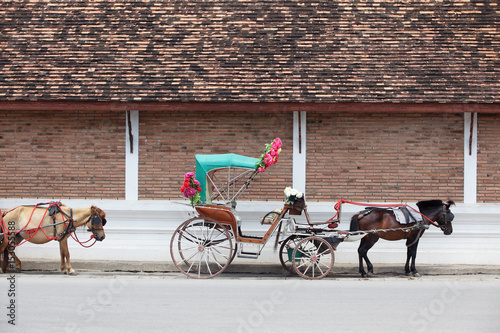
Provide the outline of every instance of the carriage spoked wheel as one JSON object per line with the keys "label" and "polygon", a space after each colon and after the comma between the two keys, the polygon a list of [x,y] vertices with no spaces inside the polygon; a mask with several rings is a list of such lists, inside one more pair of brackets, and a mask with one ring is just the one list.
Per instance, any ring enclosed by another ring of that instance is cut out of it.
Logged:
{"label": "carriage spoked wheel", "polygon": [[282,242],[279,250],[280,256],[279,258],[282,266],[289,272],[295,275],[296,272],[292,264],[292,256],[294,250],[300,242],[304,238],[296,235],[291,235]]}
{"label": "carriage spoked wheel", "polygon": [[334,263],[334,251],[332,247],[325,239],[313,236],[302,239],[293,250],[292,263],[295,272],[300,276],[307,279],[320,279],[326,276],[332,268]]}
{"label": "carriage spoked wheel", "polygon": [[224,226],[215,220],[203,217],[196,217],[181,224],[176,230],[173,235],[170,246],[170,250],[172,259],[177,268],[184,274],[192,278],[203,279],[207,279],[216,276],[225,270],[230,263],[233,257],[233,248],[230,235]]}

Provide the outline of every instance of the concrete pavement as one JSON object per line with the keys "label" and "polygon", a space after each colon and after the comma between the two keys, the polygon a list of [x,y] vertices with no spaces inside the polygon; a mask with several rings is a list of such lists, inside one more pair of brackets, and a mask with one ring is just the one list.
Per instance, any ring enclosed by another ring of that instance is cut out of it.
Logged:
{"label": "concrete pavement", "polygon": [[[176,267],[171,262],[165,263],[142,261],[144,262],[130,261],[84,261],[79,260],[71,262],[73,267],[77,272],[129,272],[180,273]],[[500,276],[500,266],[486,265],[458,265],[417,265],[417,268],[421,274],[425,276],[448,275],[496,275]],[[274,263],[259,262],[259,260],[247,260],[245,261],[236,259],[222,274],[268,275],[273,276],[287,276],[290,274],[282,268],[278,260]],[[49,260],[23,260],[23,271],[28,272],[32,271],[49,272],[54,272],[58,271],[59,261]],[[403,275],[404,271],[403,264],[375,264],[375,274],[379,276],[394,276]],[[359,277],[358,268],[356,264],[351,264],[335,263],[329,276],[346,276]]]}
{"label": "concrete pavement", "polygon": [[[496,296],[500,291],[498,276],[481,275],[439,276],[424,276],[418,279],[397,276],[366,279],[346,277],[336,277],[315,281],[309,281],[296,277],[283,278],[265,275],[257,276],[222,274],[210,280],[189,279],[180,274],[138,273],[83,273],[73,276],[36,272],[16,275],[15,281],[0,278],[0,290],[16,289],[16,298],[9,296],[7,292],[0,298],[0,307],[4,309],[0,325],[1,332],[135,332],[180,332],[184,333],[257,332],[362,332],[368,330],[373,333],[426,332],[454,333],[459,332],[498,332],[500,300]],[[7,320],[14,320],[16,326],[10,325]],[[14,300],[15,308],[7,308]]]}

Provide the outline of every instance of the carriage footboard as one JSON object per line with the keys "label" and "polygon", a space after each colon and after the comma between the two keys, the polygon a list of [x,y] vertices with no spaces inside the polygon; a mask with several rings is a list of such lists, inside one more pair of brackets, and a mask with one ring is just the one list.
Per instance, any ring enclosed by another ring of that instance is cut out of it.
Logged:
{"label": "carriage footboard", "polygon": [[343,242],[344,238],[332,236],[331,236],[323,238],[335,249],[336,249],[341,242]]}

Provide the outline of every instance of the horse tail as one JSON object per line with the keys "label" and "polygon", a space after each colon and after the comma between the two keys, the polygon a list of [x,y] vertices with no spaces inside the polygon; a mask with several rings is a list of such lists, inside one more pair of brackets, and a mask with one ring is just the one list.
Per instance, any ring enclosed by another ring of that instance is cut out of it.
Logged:
{"label": "horse tail", "polygon": [[359,231],[359,213],[356,213],[356,214],[352,216],[350,224],[350,231]]}

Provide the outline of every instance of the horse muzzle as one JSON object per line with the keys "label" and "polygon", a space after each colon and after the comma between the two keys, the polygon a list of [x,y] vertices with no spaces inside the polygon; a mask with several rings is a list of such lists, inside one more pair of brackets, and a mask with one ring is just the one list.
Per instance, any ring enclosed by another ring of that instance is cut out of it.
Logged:
{"label": "horse muzzle", "polygon": [[87,231],[92,231],[92,235],[91,238],[93,238],[97,240],[98,241],[103,241],[105,238],[105,234],[103,229],[97,229],[93,228],[90,230]]}
{"label": "horse muzzle", "polygon": [[445,222],[441,227],[442,230],[445,235],[449,235],[452,234],[453,231],[452,222],[455,216],[454,215],[451,211],[447,211],[447,212],[444,218]]}
{"label": "horse muzzle", "polygon": [[105,235],[102,235],[98,234],[100,235],[95,235],[95,239],[98,241],[103,241],[105,239]]}

